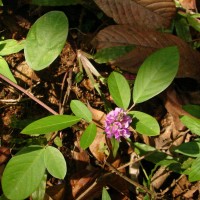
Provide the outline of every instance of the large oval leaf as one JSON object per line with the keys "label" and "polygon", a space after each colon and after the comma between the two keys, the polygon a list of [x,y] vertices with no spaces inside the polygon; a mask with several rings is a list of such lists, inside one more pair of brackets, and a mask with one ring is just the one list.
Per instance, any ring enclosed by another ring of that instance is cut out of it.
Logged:
{"label": "large oval leaf", "polygon": [[35,22],[31,28],[28,33],[24,50],[26,60],[28,64],[32,69],[36,70],[40,70],[45,68],[51,64],[60,53],[66,41],[66,40],[68,33],[68,20],[66,16],[63,12],[59,11],[52,11],[47,13],[41,17]]}
{"label": "large oval leaf", "polygon": [[190,182],[199,181],[200,179],[200,157],[199,157],[197,158],[196,158],[192,164],[191,168],[188,174],[189,176],[189,180]]}
{"label": "large oval leaf", "polygon": [[72,100],[70,104],[70,107],[73,113],[77,116],[84,119],[88,122],[91,122],[92,120],[92,114],[86,106],[86,105],[81,102],[82,101],[76,100]]}
{"label": "large oval leaf", "polygon": [[65,176],[67,171],[66,163],[64,158],[62,154],[59,150],[54,147],[50,146],[48,146],[45,151],[44,159],[45,165],[49,173],[53,176],[60,179],[64,179]]}
{"label": "large oval leaf", "polygon": [[127,81],[124,76],[119,73],[115,72],[112,72],[108,78],[108,87],[111,95],[114,101],[117,106],[123,108],[123,109],[127,109],[130,103],[131,94],[129,85]]}
{"label": "large oval leaf", "polygon": [[1,74],[12,81],[13,82],[17,84],[17,83],[12,73],[11,72],[9,67],[7,63],[4,58],[0,56],[0,74]]}
{"label": "large oval leaf", "polygon": [[154,136],[159,135],[160,131],[160,128],[158,123],[155,118],[145,113],[137,111],[132,111],[128,113],[131,115],[132,115],[133,120],[131,125],[135,130],[141,134],[147,135],[150,136]]}
{"label": "large oval leaf", "polygon": [[75,124],[80,121],[80,118],[75,116],[67,115],[55,115],[51,116],[45,117],[36,121],[35,121],[24,128],[21,132],[21,133],[30,135],[39,134],[45,134],[60,130],[71,126]]}
{"label": "large oval leaf", "polygon": [[183,109],[192,115],[197,118],[200,118],[200,105],[196,105],[188,104],[187,105],[183,105]]}
{"label": "large oval leaf", "polygon": [[86,129],[83,133],[80,139],[80,144],[81,148],[85,149],[89,147],[92,143],[94,140],[96,136],[97,129],[95,124],[91,123]]}
{"label": "large oval leaf", "polygon": [[45,172],[44,157],[44,150],[42,147],[38,146],[30,146],[23,149],[15,156],[9,161],[4,171],[2,179],[2,185],[3,191],[6,197],[13,200],[26,199],[29,195],[35,191],[40,184]]}
{"label": "large oval leaf", "polygon": [[140,68],[137,75],[134,86],[133,95],[134,103],[140,103],[145,101],[155,96],[161,92],[169,86],[175,77],[177,73],[179,64],[179,53],[177,47],[168,47],[163,49],[159,50],[148,57],[144,62]]}

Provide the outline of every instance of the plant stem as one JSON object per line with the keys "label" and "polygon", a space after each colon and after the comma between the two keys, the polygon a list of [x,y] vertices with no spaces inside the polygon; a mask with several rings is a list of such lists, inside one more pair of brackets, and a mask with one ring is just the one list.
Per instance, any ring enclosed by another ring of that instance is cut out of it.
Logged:
{"label": "plant stem", "polygon": [[44,108],[54,115],[58,115],[58,113],[48,106],[34,96],[29,92],[24,89],[20,86],[16,84],[1,74],[0,75],[0,79],[2,79],[6,82],[11,85],[15,88],[19,90],[23,93],[30,97],[30,98],[36,102]]}

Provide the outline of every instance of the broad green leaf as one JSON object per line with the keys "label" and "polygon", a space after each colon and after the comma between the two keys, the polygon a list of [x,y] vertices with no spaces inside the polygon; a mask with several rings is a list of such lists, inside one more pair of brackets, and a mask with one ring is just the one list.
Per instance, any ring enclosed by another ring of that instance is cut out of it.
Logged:
{"label": "broad green leaf", "polygon": [[31,146],[23,148],[17,155],[16,155],[12,158],[10,160],[6,166],[2,178],[2,187],[4,195],[9,199],[16,200],[24,199],[26,198],[34,192],[40,184],[45,172],[44,158],[44,154],[45,150],[42,147],[38,146]]}
{"label": "broad green leaf", "polygon": [[0,198],[0,200],[10,200],[4,196],[6,195],[1,195]]}
{"label": "broad green leaf", "polygon": [[195,159],[192,164],[191,169],[190,169],[188,174],[189,176],[189,180],[190,182],[199,181],[200,179],[200,157],[199,157]]}
{"label": "broad green leaf", "polygon": [[0,0],[0,6],[3,6],[3,4],[2,0]]}
{"label": "broad green leaf", "polygon": [[145,113],[137,111],[132,111],[128,113],[131,115],[132,115],[132,121],[131,125],[138,133],[150,136],[155,136],[160,134],[160,128],[158,123],[156,119],[149,115]]}
{"label": "broad green leaf", "polygon": [[78,100],[72,100],[70,104],[70,107],[73,113],[77,116],[84,119],[88,122],[91,122],[92,120],[92,114],[86,106],[85,104]]}
{"label": "broad green leaf", "polygon": [[45,151],[45,154],[44,159],[45,165],[49,173],[53,176],[59,179],[64,179],[65,176],[67,171],[67,168],[65,159],[60,151],[54,147],[50,146],[48,146]]}
{"label": "broad green leaf", "polygon": [[45,193],[46,189],[46,186],[47,174],[45,173],[40,183],[40,184],[36,190],[36,191],[33,192],[31,196],[32,198],[32,200],[44,200]]}
{"label": "broad green leaf", "polygon": [[32,69],[37,70],[41,70],[49,66],[56,58],[61,52],[66,42],[66,40],[68,33],[68,20],[66,16],[63,12],[59,11],[51,11],[47,13],[46,13],[35,22],[29,31],[27,37],[24,50],[26,60],[28,64]]}
{"label": "broad green leaf", "polygon": [[188,116],[182,116],[180,119],[183,124],[189,129],[190,129],[191,132],[195,134],[200,135],[200,119],[193,118]]}
{"label": "broad green leaf", "polygon": [[108,87],[111,95],[114,101],[117,106],[123,108],[123,109],[127,109],[130,103],[130,100],[131,96],[130,87],[127,81],[124,76],[119,73],[115,72],[112,72],[108,78]]}
{"label": "broad green leaf", "polygon": [[102,194],[102,200],[111,200],[110,196],[106,189],[106,188],[103,187]]}
{"label": "broad green leaf", "polygon": [[189,156],[193,157],[197,157],[200,156],[200,143],[198,142],[197,142],[193,141],[195,142],[190,142],[184,143],[174,148],[176,149],[174,150],[177,154],[178,153]]}
{"label": "broad green leaf", "polygon": [[22,50],[23,48],[24,50],[25,40],[18,41],[13,39],[6,39],[8,40],[0,41],[0,54],[1,56],[5,56],[11,54],[16,53]]}
{"label": "broad green leaf", "polygon": [[111,138],[110,140],[112,145],[112,149],[113,157],[115,158],[117,154],[119,147],[119,140],[118,142],[115,138]]}
{"label": "broad green leaf", "polygon": [[192,115],[197,118],[200,118],[200,105],[196,105],[186,104],[188,105],[183,105],[183,109]]}
{"label": "broad green leaf", "polygon": [[75,5],[80,3],[84,0],[31,0],[30,3],[33,4],[41,6],[62,6]]}
{"label": "broad green leaf", "polygon": [[95,124],[91,123],[86,129],[83,133],[80,139],[80,144],[81,148],[85,149],[89,147],[92,143],[94,140],[96,136],[97,129]]}
{"label": "broad green leaf", "polygon": [[0,56],[0,74],[1,74],[12,81],[13,82],[17,84],[17,82],[12,74],[8,65],[4,58]]}
{"label": "broad green leaf", "polygon": [[70,127],[80,121],[80,118],[75,116],[67,115],[53,115],[51,116],[45,117],[41,119],[35,121],[24,128],[21,132],[21,133],[31,135],[43,134],[47,134],[52,132],[57,131]]}
{"label": "broad green leaf", "polygon": [[100,64],[103,63],[109,63],[107,62],[112,61],[121,56],[122,56],[127,53],[134,49],[134,46],[133,45],[129,45],[127,46],[117,46],[113,47],[105,48],[99,51],[95,54],[93,58],[94,58],[95,62],[100,63]]}
{"label": "broad green leaf", "polygon": [[171,83],[175,77],[177,73],[179,65],[179,55],[178,48],[176,47],[168,47],[159,50],[155,52],[146,59],[140,68],[138,72],[137,76],[135,80],[133,92],[133,97],[134,103],[140,103],[145,101],[155,96],[167,88]]}

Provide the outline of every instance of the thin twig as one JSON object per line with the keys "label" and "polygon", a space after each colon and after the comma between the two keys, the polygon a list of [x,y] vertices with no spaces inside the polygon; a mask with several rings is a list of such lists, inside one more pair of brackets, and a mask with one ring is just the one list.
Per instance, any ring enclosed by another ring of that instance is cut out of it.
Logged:
{"label": "thin twig", "polygon": [[29,92],[24,89],[20,86],[16,84],[1,74],[0,73],[0,78],[5,81],[11,85],[15,88],[19,90],[23,93],[30,97],[30,98],[36,102],[44,108],[54,115],[58,115],[58,113],[48,106],[34,96]]}
{"label": "thin twig", "polygon": [[154,193],[145,187],[136,182],[125,176],[113,166],[109,163],[106,161],[105,160],[105,164],[112,169],[112,171],[116,173],[118,175],[125,180],[136,187],[137,187],[141,189],[149,194],[153,197],[154,197]]}

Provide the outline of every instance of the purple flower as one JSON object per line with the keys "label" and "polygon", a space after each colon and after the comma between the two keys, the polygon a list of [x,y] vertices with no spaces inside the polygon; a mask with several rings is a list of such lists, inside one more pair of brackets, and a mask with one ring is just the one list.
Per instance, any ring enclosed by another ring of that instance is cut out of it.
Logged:
{"label": "purple flower", "polygon": [[130,137],[130,133],[131,134],[129,130],[129,126],[132,121],[131,117],[127,115],[127,113],[121,108],[115,108],[115,110],[113,110],[107,114],[105,121],[105,131],[107,135],[108,138],[115,137],[119,142],[120,140],[120,138],[123,137],[127,138]]}

